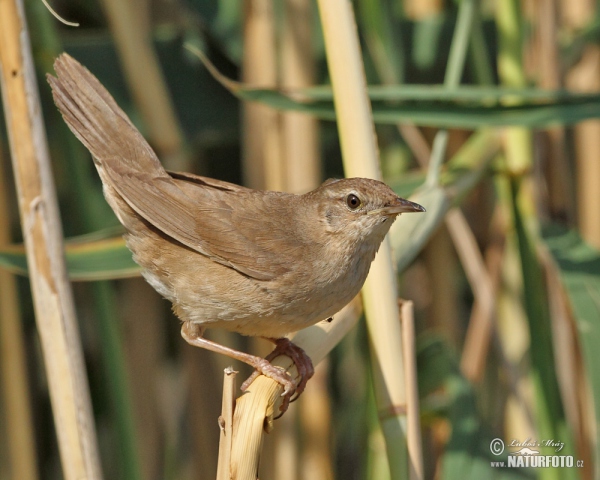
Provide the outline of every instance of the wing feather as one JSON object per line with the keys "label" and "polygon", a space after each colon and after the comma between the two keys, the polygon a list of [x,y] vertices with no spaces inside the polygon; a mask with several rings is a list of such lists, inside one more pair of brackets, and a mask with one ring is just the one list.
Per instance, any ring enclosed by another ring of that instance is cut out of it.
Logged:
{"label": "wing feather", "polygon": [[[246,215],[238,213],[232,202],[234,196],[238,202],[237,208],[252,210],[252,195],[249,188],[234,192],[198,185],[193,188],[193,199],[187,186],[185,191],[171,178],[162,176],[155,177],[122,167],[114,167],[117,162],[104,162],[105,171],[115,189],[132,208],[147,221],[166,235],[221,264],[232,268],[247,276],[260,280],[271,280],[290,270],[289,255],[292,246],[286,244],[286,235],[276,235],[283,232],[271,232],[282,240],[278,242],[268,235],[265,236],[260,225]],[[273,217],[267,213],[268,219]]]}

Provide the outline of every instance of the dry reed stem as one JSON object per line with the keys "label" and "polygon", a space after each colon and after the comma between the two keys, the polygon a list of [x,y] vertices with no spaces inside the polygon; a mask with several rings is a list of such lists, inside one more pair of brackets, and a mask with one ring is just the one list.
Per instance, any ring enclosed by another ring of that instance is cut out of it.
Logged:
{"label": "dry reed stem", "polygon": [[222,411],[219,419],[220,435],[217,474],[217,480],[231,480],[231,474],[230,467],[231,459],[231,450],[233,434],[233,416],[235,397],[235,390],[236,384],[235,379],[238,372],[231,367],[227,367],[224,371],[223,391],[222,402]]}
{"label": "dry reed stem", "polygon": [[[477,340],[482,342],[484,348],[477,351],[482,353],[474,359],[469,357],[469,363],[460,366],[469,369],[471,374],[476,371],[481,372],[485,359],[492,327],[493,315],[495,308],[495,289],[474,235],[466,219],[459,209],[453,209],[446,214],[446,225],[450,234],[479,308],[483,310],[486,314],[479,317],[485,324],[474,326],[480,335]],[[472,359],[478,361],[472,363]]]}
{"label": "dry reed stem", "polygon": [[65,269],[63,244],[58,209],[35,78],[35,73],[22,1],[5,0],[0,2],[0,75],[7,128],[9,135],[13,167],[16,183],[37,325],[41,341],[64,475],[67,480],[97,479],[101,477],[91,405],[72,296]]}
{"label": "dry reed stem", "polygon": [[[290,159],[287,147],[289,140],[284,137],[283,114],[268,106],[250,102],[242,102],[243,128],[242,168],[245,185],[257,189],[291,191],[286,175]],[[242,78],[247,84],[269,88],[277,88],[279,77],[278,60],[275,9],[273,0],[247,0],[243,6],[243,51]],[[296,448],[288,448],[289,441],[295,437],[292,433],[292,422],[285,420],[279,426],[277,436],[286,437],[268,444],[263,453],[264,462],[268,465],[275,479],[280,475],[276,471],[279,464],[278,460],[283,450],[296,453]],[[270,349],[262,339],[251,338],[250,345],[252,353],[264,357]],[[295,463],[293,458],[288,460]]]}
{"label": "dry reed stem", "polygon": [[[464,341],[460,367],[466,378],[475,383],[480,382],[483,377],[488,352],[492,336],[497,334],[496,329],[497,316],[496,311],[496,299],[504,255],[504,244],[503,239],[501,244],[495,243],[489,246],[486,255],[486,269],[490,284],[483,289],[491,288],[491,292],[486,292],[481,299],[476,296]],[[474,279],[479,278],[475,274]]]}
{"label": "dry reed stem", "polygon": [[[261,375],[255,379],[243,395],[238,398],[235,408],[233,423],[233,441],[231,457],[231,466],[232,480],[253,480],[257,479],[257,474],[264,431],[270,432],[273,427],[273,415],[277,413],[282,391],[281,385],[271,379]],[[361,313],[360,301],[356,298],[335,316],[331,323],[323,322],[298,332],[293,338],[294,343],[305,350],[312,360],[314,365],[318,364],[356,323]],[[286,369],[294,379],[297,374],[295,367],[287,356],[280,356],[273,360],[272,364]]]}
{"label": "dry reed stem", "polygon": [[[565,215],[569,224],[575,223],[575,200],[573,174],[567,154],[567,144],[566,131],[563,126],[554,126],[541,133],[547,140],[546,150],[541,154],[547,157],[546,167],[547,171],[547,185],[546,189],[547,201],[552,216]],[[546,90],[558,90],[564,88],[560,54],[560,45],[559,34],[561,27],[559,23],[560,11],[557,0],[552,0],[547,2],[534,4],[535,11],[534,15],[537,20],[537,42],[531,53],[538,63],[537,85]]]}
{"label": "dry reed stem", "polygon": [[[284,190],[294,193],[304,193],[317,187],[321,179],[321,164],[319,143],[318,120],[310,115],[297,112],[284,112],[282,116],[283,126],[283,148],[284,154],[281,159],[284,164]],[[312,44],[313,30],[312,0],[285,0],[284,24],[281,34],[281,82],[283,89],[299,89],[314,85],[315,55]]]}
{"label": "dry reed stem", "polygon": [[168,169],[179,171],[189,170],[184,147],[184,135],[170,99],[170,95],[162,73],[157,55],[152,44],[149,6],[147,0],[130,1],[112,0],[103,0],[102,2],[129,87],[131,93],[141,114],[151,142],[161,159]]}
{"label": "dry reed stem", "polygon": [[416,355],[416,344],[413,309],[413,301],[401,301],[401,318],[403,338],[403,345],[405,358],[407,390],[407,436],[409,463],[409,469],[408,476],[409,480],[423,480],[424,476],[420,418],[419,397],[418,389]]}
{"label": "dry reed stem", "polygon": [[[14,275],[0,268],[0,359],[4,414],[5,430],[8,448],[8,461],[11,478],[23,480],[34,480],[38,478],[36,452],[32,423],[25,350],[16,280]],[[2,159],[0,157],[0,245],[4,246],[10,243],[10,210],[8,206],[8,191]]]}
{"label": "dry reed stem", "polygon": [[[597,208],[600,203],[600,163],[597,158],[597,153],[600,149],[600,120],[594,119],[578,123],[573,127],[576,162],[576,184],[575,189],[577,204],[578,226],[582,236],[588,243],[600,249],[600,225]],[[589,42],[582,51],[580,61],[566,74],[566,86],[577,92],[587,92],[592,93],[600,90],[600,46]],[[572,31],[580,31],[587,26],[591,18],[595,18],[598,7],[595,2],[590,2],[586,0],[572,0],[561,2],[561,13]]]}
{"label": "dry reed stem", "polygon": [[315,374],[310,382],[310,386],[303,394],[302,399],[299,403],[300,419],[303,436],[307,439],[302,444],[302,453],[300,463],[301,472],[300,479],[305,480],[329,480],[335,478],[331,450],[331,420],[332,416],[331,405],[331,396],[328,386],[329,360],[325,359],[315,369]]}
{"label": "dry reed stem", "polygon": [[[345,172],[348,177],[365,177],[381,179],[380,165],[370,102],[367,93],[365,75],[352,4],[346,0],[318,0],[328,65],[333,90],[336,115]],[[362,291],[362,295],[370,338],[376,402],[380,411],[395,412],[380,421],[385,437],[392,479],[405,478],[407,470],[406,429],[406,418],[402,411],[406,402],[405,384],[401,334],[397,296],[396,276],[389,241],[385,240],[374,261]]]}
{"label": "dry reed stem", "polygon": [[[285,478],[291,480],[302,478],[316,480],[332,478],[331,454],[327,447],[330,442],[330,400],[327,388],[327,361],[317,367],[308,387],[304,392],[298,409],[293,409],[279,420],[273,439],[266,445],[274,444],[276,456],[272,470],[273,478]],[[314,85],[316,59],[313,46],[314,28],[314,6],[312,0],[284,0],[283,25],[279,32],[280,53],[279,57],[279,75],[282,88],[289,90],[300,89]],[[281,123],[283,184],[284,192],[304,193],[317,187],[321,181],[321,160],[319,144],[319,122],[314,116],[298,112],[280,112]]]}
{"label": "dry reed stem", "polygon": [[[244,184],[252,188],[261,189],[283,190],[282,140],[281,135],[280,114],[269,106],[245,102],[243,106],[243,166]],[[260,87],[273,88],[277,86],[277,68],[275,42],[275,23],[272,0],[249,0],[244,3],[244,47],[242,69],[242,78],[245,83]]]}

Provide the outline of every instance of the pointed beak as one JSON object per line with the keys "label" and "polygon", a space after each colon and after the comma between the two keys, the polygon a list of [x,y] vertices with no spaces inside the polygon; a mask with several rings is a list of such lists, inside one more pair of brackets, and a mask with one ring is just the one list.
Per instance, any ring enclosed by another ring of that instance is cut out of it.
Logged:
{"label": "pointed beak", "polygon": [[384,207],[380,209],[373,210],[367,213],[371,215],[376,214],[380,214],[384,215],[393,216],[403,213],[420,212],[424,212],[426,211],[424,207],[418,204],[402,198],[398,197],[397,196],[396,200],[389,205]]}

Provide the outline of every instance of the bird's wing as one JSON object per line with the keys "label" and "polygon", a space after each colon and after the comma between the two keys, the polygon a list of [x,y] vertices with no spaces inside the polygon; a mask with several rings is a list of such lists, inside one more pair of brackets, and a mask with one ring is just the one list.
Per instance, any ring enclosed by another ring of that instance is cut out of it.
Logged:
{"label": "bird's wing", "polygon": [[176,180],[176,184],[180,186],[186,191],[185,185],[202,186],[206,186],[229,192],[252,192],[253,190],[249,188],[217,179],[201,176],[186,172],[178,172],[166,171],[170,176]]}
{"label": "bird's wing", "polygon": [[[234,269],[245,275],[260,280],[271,280],[290,270],[289,251],[300,247],[293,244],[292,238],[281,226],[270,210],[272,203],[249,193],[251,190],[240,187],[240,191],[234,192],[224,189],[226,182],[218,182],[214,185],[189,184],[180,188],[176,180],[165,176],[156,177],[120,166],[115,162],[105,162],[105,172],[111,180],[111,184],[129,205],[143,218],[166,235],[221,264]],[[264,217],[266,222],[256,222],[256,216]]]}

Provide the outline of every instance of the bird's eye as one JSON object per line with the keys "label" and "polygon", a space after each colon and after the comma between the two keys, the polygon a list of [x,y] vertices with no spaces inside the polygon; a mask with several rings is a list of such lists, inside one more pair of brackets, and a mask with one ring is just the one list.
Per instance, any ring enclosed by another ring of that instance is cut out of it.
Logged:
{"label": "bird's eye", "polygon": [[354,194],[349,194],[346,199],[347,206],[352,210],[355,210],[361,206],[361,202],[359,198]]}

